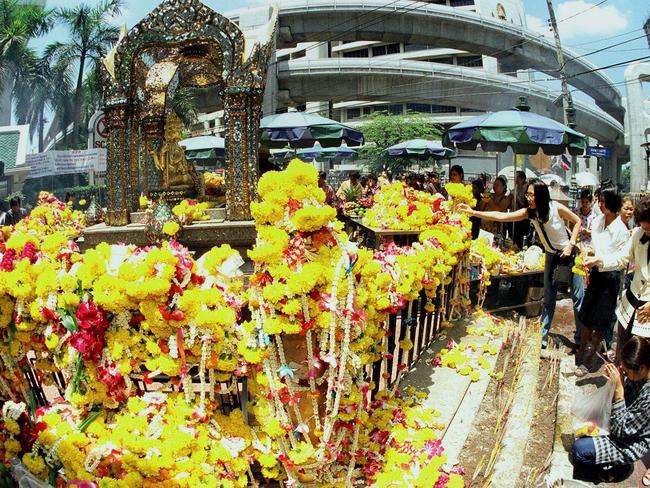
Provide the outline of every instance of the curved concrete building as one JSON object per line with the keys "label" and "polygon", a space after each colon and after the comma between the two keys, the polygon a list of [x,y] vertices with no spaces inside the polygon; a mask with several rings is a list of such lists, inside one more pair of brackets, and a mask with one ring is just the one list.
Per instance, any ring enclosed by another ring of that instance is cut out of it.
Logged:
{"label": "curved concrete building", "polygon": [[[316,112],[354,125],[376,110],[394,113],[424,112],[440,123],[451,124],[482,112],[513,108],[521,96],[526,96],[532,110],[560,121],[564,119],[558,83],[553,83],[559,76],[555,45],[552,41],[527,28],[522,0],[440,0],[428,1],[389,0],[279,0],[279,26],[274,65],[270,68],[265,103],[265,114],[295,109]],[[624,156],[624,107],[621,93],[604,73],[584,58],[567,50],[564,54],[566,75],[574,93],[577,129],[591,137],[591,141],[613,149],[612,161],[602,161],[605,176],[615,177],[617,159]],[[255,28],[256,8],[225,14],[238,22],[243,29]],[[205,129],[219,130],[210,114],[203,118]],[[265,7],[259,7],[259,18],[264,18]]]}

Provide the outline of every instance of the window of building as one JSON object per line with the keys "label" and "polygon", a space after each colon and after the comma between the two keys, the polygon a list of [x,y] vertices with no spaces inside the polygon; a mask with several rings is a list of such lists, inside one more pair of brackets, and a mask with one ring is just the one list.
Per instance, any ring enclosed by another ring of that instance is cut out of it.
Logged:
{"label": "window of building", "polygon": [[476,109],[471,108],[467,108],[461,107],[460,110],[461,113],[482,113],[483,111]]}
{"label": "window of building", "polygon": [[393,43],[395,44],[390,44],[386,46],[386,53],[389,54],[399,54],[400,52],[400,44],[398,43]]}
{"label": "window of building", "polygon": [[407,112],[427,113],[431,113],[431,105],[429,104],[417,103],[408,103],[407,106]]}
{"label": "window of building", "polygon": [[425,50],[433,48],[432,47],[432,46],[421,44],[413,44],[405,43],[404,46],[404,51],[407,52],[412,52]]}
{"label": "window of building", "polygon": [[361,116],[361,108],[357,107],[355,108],[348,108],[347,111],[347,119],[353,119],[360,118]]}
{"label": "window of building", "polygon": [[376,46],[372,48],[372,53],[373,57],[381,56],[386,55],[386,46],[384,45],[382,46]]}
{"label": "window of building", "polygon": [[482,56],[475,55],[473,56],[458,56],[458,65],[465,67],[483,67],[483,61]]}
{"label": "window of building", "polygon": [[372,107],[372,111],[375,112],[389,112],[389,105],[376,105]]}
{"label": "window of building", "polygon": [[364,107],[363,110],[363,115],[366,116],[367,116],[373,113],[373,107]]}
{"label": "window of building", "polygon": [[399,42],[394,44],[384,45],[380,46],[376,46],[372,48],[372,53],[373,57],[381,56],[389,54],[395,54],[400,53],[400,46]]}
{"label": "window of building", "polygon": [[403,105],[401,104],[391,104],[388,110],[390,114],[399,115],[403,113]]}
{"label": "window of building", "polygon": [[306,50],[300,50],[300,51],[292,53],[290,57],[290,59],[297,59],[302,58],[306,56]]}
{"label": "window of building", "polygon": [[343,57],[348,58],[366,58],[369,56],[369,52],[367,48],[363,49],[359,49],[359,50],[348,51],[343,53]]}
{"label": "window of building", "polygon": [[471,6],[475,5],[475,1],[473,0],[449,0],[449,5],[452,7]]}
{"label": "window of building", "polygon": [[437,105],[433,104],[432,106],[431,104],[431,112],[434,113],[454,113],[456,112],[456,108],[452,106],[441,105]]}

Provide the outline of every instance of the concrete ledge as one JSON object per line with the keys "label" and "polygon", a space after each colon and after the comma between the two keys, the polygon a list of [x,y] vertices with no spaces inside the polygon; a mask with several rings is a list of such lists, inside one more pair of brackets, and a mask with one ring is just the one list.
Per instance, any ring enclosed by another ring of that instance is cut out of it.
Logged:
{"label": "concrete ledge", "polygon": [[569,458],[569,454],[574,438],[573,429],[572,408],[576,387],[574,372],[574,358],[571,356],[565,356],[561,359],[560,366],[560,374],[558,386],[559,390],[558,394],[556,423],[554,444],[549,473],[547,477],[549,481],[558,480],[571,480],[573,476],[573,466]]}
{"label": "concrete ledge", "polygon": [[531,333],[526,340],[525,350],[521,352],[526,356],[521,367],[521,375],[519,379],[509,416],[505,434],[491,478],[491,486],[502,488],[516,488],[523,462],[532,419],[534,413],[540,361],[540,338],[538,333]]}
{"label": "concrete ledge", "polygon": [[[502,338],[489,339],[485,337],[467,335],[467,328],[473,324],[468,321],[462,321],[446,331],[422,356],[412,371],[407,374],[401,383],[400,388],[412,386],[429,392],[422,405],[433,408],[440,413],[439,422],[447,426],[442,435],[442,445],[448,458],[447,463],[451,465],[458,464],[460,453],[470,432],[475,415],[484,397],[490,381],[490,376],[485,374],[476,382],[472,383],[469,377],[460,375],[456,370],[444,367],[431,367],[431,361],[440,350],[445,347],[450,337],[459,343],[491,344],[501,350]],[[493,371],[498,357],[496,354],[488,358],[491,367],[485,373]]]}

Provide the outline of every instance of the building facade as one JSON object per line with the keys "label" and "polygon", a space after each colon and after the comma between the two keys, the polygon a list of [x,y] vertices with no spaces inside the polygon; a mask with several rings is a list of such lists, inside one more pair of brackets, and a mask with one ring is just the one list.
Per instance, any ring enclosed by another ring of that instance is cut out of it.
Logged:
{"label": "building facade", "polygon": [[[266,92],[265,115],[294,109],[314,112],[354,125],[376,111],[400,114],[417,112],[429,114],[434,121],[448,125],[489,110],[514,108],[521,96],[527,97],[531,110],[559,121],[564,120],[559,90],[541,82],[557,78],[558,65],[555,44],[549,39],[527,28],[522,0],[437,0],[426,2],[371,0],[339,0],[332,2],[317,0],[279,1],[279,28],[275,55]],[[612,160],[605,162],[605,176],[615,177],[618,160],[625,158],[623,122],[625,112],[621,95],[609,78],[585,59],[567,50],[565,54],[567,76],[572,89],[584,93],[589,102],[575,100],[577,129],[589,135],[592,140],[612,149]],[[220,107],[214,106],[201,115],[195,133],[218,133],[220,128]],[[254,26],[255,8],[225,14],[237,22]]]}

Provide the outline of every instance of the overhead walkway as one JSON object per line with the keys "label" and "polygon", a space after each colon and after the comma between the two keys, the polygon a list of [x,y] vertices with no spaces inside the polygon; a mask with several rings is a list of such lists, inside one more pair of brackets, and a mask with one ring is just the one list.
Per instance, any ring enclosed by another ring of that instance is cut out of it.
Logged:
{"label": "overhead walkway", "polygon": [[[556,103],[559,93],[532,82],[523,82],[512,76],[488,73],[483,70],[428,62],[382,59],[348,58],[309,60],[302,59],[280,62],[275,66],[280,91],[279,96],[300,105],[310,101],[330,100],[335,103],[351,100],[384,101],[399,103],[420,102],[461,107],[485,111],[513,108],[520,96],[527,96],[532,110],[557,120],[563,120],[562,105]],[[576,102],[576,121],[578,130],[598,139],[602,143],[610,142],[622,144],[623,127],[619,122],[596,107],[582,102]]]}
{"label": "overhead walkway", "polygon": [[[495,19],[483,17],[473,12],[433,4],[403,0],[397,2],[382,0],[295,0],[280,2],[278,49],[292,46],[299,42],[344,41],[379,41],[391,43],[401,42],[456,49],[499,58],[503,72],[510,72],[519,69],[535,69],[558,79],[558,67],[555,45],[544,37],[526,28]],[[585,59],[566,49],[566,74],[571,85],[593,98],[598,106],[618,121],[623,122],[624,111],[620,93],[605,74]]]}

